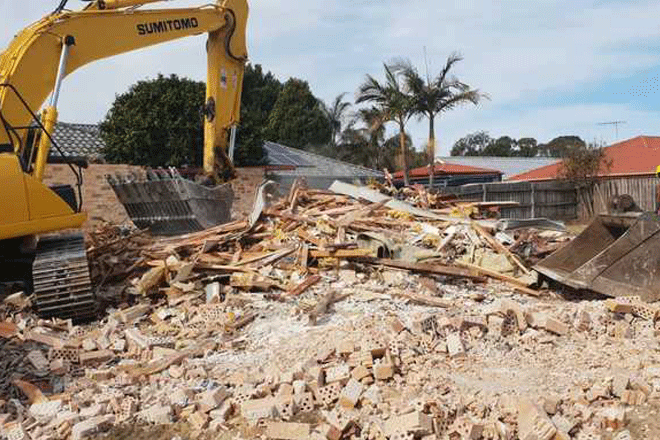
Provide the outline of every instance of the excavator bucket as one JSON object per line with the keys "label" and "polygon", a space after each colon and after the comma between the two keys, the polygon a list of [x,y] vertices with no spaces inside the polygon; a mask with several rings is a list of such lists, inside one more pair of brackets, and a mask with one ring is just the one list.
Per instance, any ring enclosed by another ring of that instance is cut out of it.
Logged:
{"label": "excavator bucket", "polygon": [[179,235],[202,230],[230,221],[233,198],[233,193],[230,184],[208,187],[194,182],[181,176],[174,170],[147,171],[147,178],[139,178],[134,175],[107,177],[109,183],[135,225],[141,229],[149,229],[154,235]]}
{"label": "excavator bucket", "polygon": [[638,295],[644,300],[650,302],[660,299],[660,217],[653,213],[601,214],[576,238],[537,264],[534,268],[542,275],[576,289],[587,289],[612,297]]}

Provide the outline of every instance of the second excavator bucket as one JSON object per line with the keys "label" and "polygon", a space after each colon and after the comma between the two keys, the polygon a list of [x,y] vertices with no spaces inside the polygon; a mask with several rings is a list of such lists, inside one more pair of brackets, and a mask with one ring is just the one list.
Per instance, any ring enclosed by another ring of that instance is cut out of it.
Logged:
{"label": "second excavator bucket", "polygon": [[660,299],[660,218],[655,213],[624,213],[618,214],[599,215],[579,236],[537,264],[535,268],[540,274],[573,288],[590,290],[612,297],[637,295],[646,301],[655,301]]}
{"label": "second excavator bucket", "polygon": [[180,176],[176,170],[157,170],[147,172],[146,178],[139,178],[135,176],[107,176],[108,181],[133,222],[139,229],[148,229],[155,235],[178,235],[202,230],[230,221],[233,198],[233,192],[230,184],[208,187]]}

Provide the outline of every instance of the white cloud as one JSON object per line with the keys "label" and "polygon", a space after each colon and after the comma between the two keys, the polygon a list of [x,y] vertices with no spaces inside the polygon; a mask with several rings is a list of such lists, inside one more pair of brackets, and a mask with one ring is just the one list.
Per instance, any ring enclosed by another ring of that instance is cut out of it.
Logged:
{"label": "white cloud", "polygon": [[[460,50],[466,58],[455,71],[464,81],[490,94],[492,98],[478,109],[466,108],[443,116],[437,125],[441,153],[446,153],[455,140],[469,132],[485,128],[494,135],[531,136],[547,140],[557,135],[577,133],[590,140],[608,131],[594,124],[609,119],[627,119],[629,124],[621,128],[621,135],[653,134],[659,113],[635,109],[635,103],[609,105],[607,95],[599,102],[581,102],[570,99],[571,91],[602,81],[614,81],[660,64],[656,44],[660,35],[657,19],[660,14],[660,4],[649,0],[609,2],[597,0],[464,0],[460,2],[436,2],[425,0],[334,0],[255,0],[250,3],[249,42],[251,59],[283,78],[297,76],[308,80],[316,94],[328,101],[341,92],[353,94],[366,73],[381,76],[382,62],[398,56],[408,56],[420,67],[424,65],[423,48],[427,51],[432,73],[440,68],[449,52]],[[116,94],[125,91],[129,85],[145,77],[170,72],[203,80],[206,67],[203,37],[195,37],[95,63],[70,76],[66,81],[61,102],[61,119],[94,122],[102,118]],[[0,30],[0,47],[5,46],[16,31],[53,9],[56,2],[27,2],[19,0],[3,0],[0,4],[3,26]],[[426,124],[413,122],[411,129],[416,144],[422,144],[426,136]],[[201,5],[205,1],[182,0],[168,3],[167,7]],[[568,101],[559,105],[551,99],[558,95],[569,97]],[[71,0],[70,7],[77,7],[81,3]]]}

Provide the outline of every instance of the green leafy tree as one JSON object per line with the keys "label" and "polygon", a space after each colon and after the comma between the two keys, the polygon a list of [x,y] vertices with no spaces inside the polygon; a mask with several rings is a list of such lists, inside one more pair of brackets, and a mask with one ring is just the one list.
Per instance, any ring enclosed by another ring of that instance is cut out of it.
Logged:
{"label": "green leafy tree", "polygon": [[504,157],[516,156],[517,144],[516,140],[508,136],[503,136],[495,140],[491,140],[482,151],[481,155],[485,156]]}
{"label": "green leafy tree", "polygon": [[539,146],[537,140],[533,138],[522,138],[517,141],[517,156],[524,157],[536,157],[539,152]]}
{"label": "green leafy tree", "polygon": [[290,147],[308,149],[312,146],[328,144],[331,140],[332,132],[331,124],[323,110],[322,104],[312,93],[307,82],[293,78],[286,82],[269,116],[265,134],[267,140],[282,143]]}
{"label": "green leafy tree", "polygon": [[413,108],[411,98],[405,93],[395,70],[386,64],[384,64],[385,76],[385,82],[381,83],[370,75],[367,75],[365,80],[359,88],[356,103],[368,102],[373,104],[381,111],[384,116],[385,120],[395,122],[399,129],[399,145],[405,185],[409,185],[409,170],[405,127],[412,114]]}
{"label": "green leafy tree", "polygon": [[243,91],[241,99],[241,119],[237,136],[237,145],[234,157],[237,165],[244,166],[258,165],[264,162],[263,144],[265,139],[264,132],[271,112],[278,98],[283,86],[281,82],[270,72],[264,73],[261,65],[255,65],[247,64],[245,71],[243,85]]}
{"label": "green leafy tree", "polygon": [[450,152],[451,156],[481,156],[488,145],[494,141],[486,131],[479,131],[467,135],[456,142]]}
{"label": "green leafy tree", "polygon": [[[453,53],[447,58],[445,66],[435,78],[423,78],[415,67],[407,60],[398,62],[395,67],[404,75],[407,91],[411,97],[413,113],[428,120],[429,126],[429,135],[427,147],[428,164],[432,167],[435,161],[435,118],[440,114],[466,104],[478,105],[482,99],[489,97],[477,89],[473,89],[450,74],[452,67],[463,59],[459,54]],[[433,186],[433,173],[431,173],[429,184]]]}
{"label": "green leafy tree", "polygon": [[[203,146],[203,120],[200,114],[200,109],[205,99],[205,84],[173,75],[168,77],[159,75],[156,79],[141,81],[131,87],[129,91],[117,97],[101,126],[101,132],[106,144],[104,155],[109,162],[124,163],[156,167],[161,166],[202,166]],[[245,72],[241,105],[241,120],[238,130],[235,158],[236,165],[247,166],[263,163],[263,131],[274,104],[282,88],[282,84],[269,72],[265,74],[259,64],[254,66],[247,64]]]}
{"label": "green leafy tree", "polygon": [[480,131],[470,134],[458,140],[454,145],[451,151],[451,156],[485,156],[508,157],[536,157],[543,146],[538,144],[537,140],[531,137],[521,138],[517,140],[509,136],[503,136],[497,139],[491,138],[487,132],[483,131]]}
{"label": "green leafy tree", "polygon": [[340,136],[336,145],[332,145],[328,152],[329,156],[343,161],[367,167],[373,167],[375,161],[370,148],[369,135],[365,128],[358,127],[352,123],[342,131]]}
{"label": "green leafy tree", "polygon": [[155,167],[162,166],[181,166],[185,164],[199,166],[202,162],[203,138],[203,125],[200,109],[205,99],[205,84],[173,75],[166,77],[160,74],[156,79],[141,81],[134,85],[125,94],[118,95],[100,127],[106,146],[103,153],[107,161],[114,163],[122,163]]}
{"label": "green leafy tree", "polygon": [[600,144],[585,144],[575,143],[565,149],[562,158],[559,171],[560,177],[582,185],[592,183],[593,179],[601,172],[606,172],[612,167],[612,162],[605,154],[605,146]]}
{"label": "green leafy tree", "polygon": [[560,136],[555,138],[546,144],[539,145],[539,154],[544,157],[555,157],[559,158],[563,157],[572,149],[579,147],[587,147],[587,145],[579,136]]}
{"label": "green leafy tree", "polygon": [[359,109],[352,119],[342,131],[335,145],[314,148],[316,153],[351,163],[375,169],[387,168],[391,170],[395,169],[395,159],[398,148],[397,144],[385,143],[385,123],[387,122],[379,109],[375,107]]}

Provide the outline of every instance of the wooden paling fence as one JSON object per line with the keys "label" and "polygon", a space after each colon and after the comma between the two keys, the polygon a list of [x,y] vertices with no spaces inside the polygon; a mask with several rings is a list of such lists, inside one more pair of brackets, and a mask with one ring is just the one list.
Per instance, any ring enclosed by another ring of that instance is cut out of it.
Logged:
{"label": "wooden paling fence", "polygon": [[557,181],[549,182],[509,182],[465,185],[460,187],[446,188],[445,191],[455,194],[462,200],[490,202],[491,201],[510,201],[519,202],[518,206],[500,208],[502,218],[514,218],[523,219],[543,217],[558,220],[573,220],[578,218],[578,195],[574,184],[567,182]]}
{"label": "wooden paling fence", "polygon": [[455,194],[463,200],[476,201],[518,201],[518,206],[500,208],[502,217],[523,219],[541,217],[557,220],[589,220],[595,215],[608,211],[610,201],[618,195],[629,194],[643,211],[655,211],[656,186],[660,181],[656,176],[634,176],[617,178],[599,179],[589,185],[578,185],[565,181],[531,182],[509,182],[465,185],[460,187],[445,188],[444,191]]}
{"label": "wooden paling fence", "polygon": [[605,179],[597,180],[591,191],[586,191],[585,198],[587,198],[586,204],[593,212],[597,213],[606,211],[608,202],[617,195],[627,194],[633,197],[638,206],[644,211],[655,211],[655,194],[656,186],[660,181],[656,176],[635,176],[633,177],[625,177],[613,179]]}

